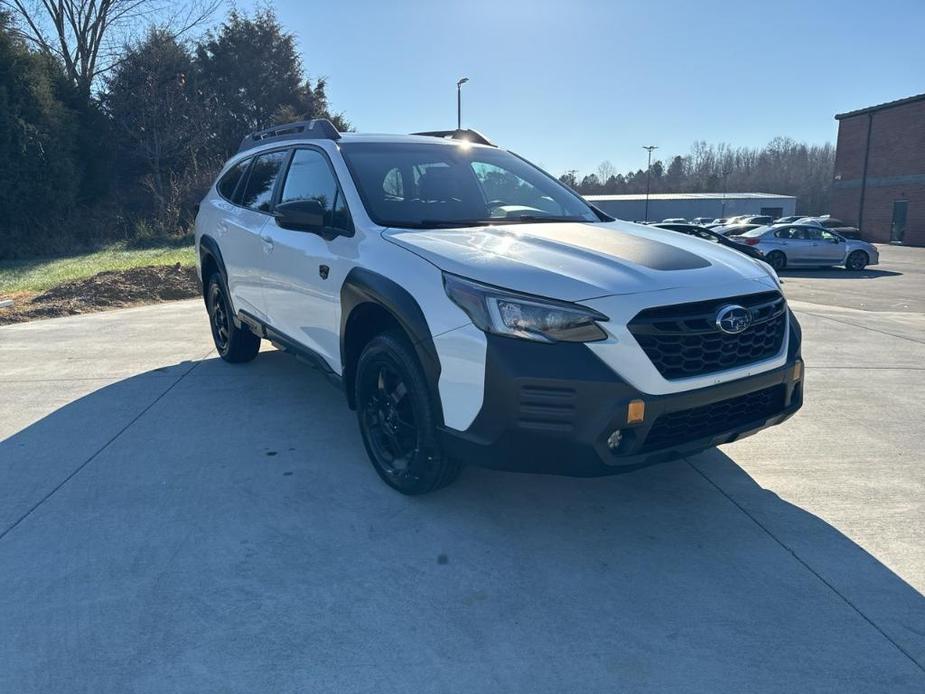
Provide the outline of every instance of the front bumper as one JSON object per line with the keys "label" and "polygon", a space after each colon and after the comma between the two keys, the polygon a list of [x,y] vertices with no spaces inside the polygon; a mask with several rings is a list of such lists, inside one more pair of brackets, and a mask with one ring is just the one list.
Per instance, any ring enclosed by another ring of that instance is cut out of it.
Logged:
{"label": "front bumper", "polygon": [[[482,409],[468,430],[461,432],[445,428],[440,431],[445,453],[467,463],[498,469],[578,476],[597,476],[623,472],[689,455],[720,444],[729,443],[786,420],[802,406],[803,380],[799,325],[792,315],[786,365],[750,377],[695,390],[660,396],[642,394],[604,364],[585,345],[570,343],[544,344],[488,335],[485,394]],[[636,399],[645,401],[645,416],[642,423],[627,425],[628,404]],[[621,431],[620,445],[612,450],[607,440],[616,429]]]}

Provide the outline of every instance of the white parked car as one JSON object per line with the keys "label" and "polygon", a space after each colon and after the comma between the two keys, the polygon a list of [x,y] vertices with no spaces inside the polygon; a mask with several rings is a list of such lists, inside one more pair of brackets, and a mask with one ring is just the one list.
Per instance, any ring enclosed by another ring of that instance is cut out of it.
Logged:
{"label": "white parked car", "polygon": [[879,252],[874,245],[859,239],[847,239],[836,233],[811,222],[758,227],[735,236],[735,240],[757,248],[765,255],[766,261],[776,270],[792,267],[844,266],[848,270],[859,271],[870,265],[879,264]]}
{"label": "white parked car", "polygon": [[329,122],[317,120],[277,127],[248,136],[202,201],[195,226],[199,269],[216,349],[226,362],[254,360],[263,338],[314,363],[345,391],[347,404],[357,412],[360,433],[375,470],[387,484],[406,494],[421,494],[452,482],[465,462],[507,469],[587,476],[623,472],[738,439],[789,418],[803,403],[799,327],[789,310],[774,272],[766,265],[719,244],[609,218],[547,174],[471,130],[396,136],[338,133]]}

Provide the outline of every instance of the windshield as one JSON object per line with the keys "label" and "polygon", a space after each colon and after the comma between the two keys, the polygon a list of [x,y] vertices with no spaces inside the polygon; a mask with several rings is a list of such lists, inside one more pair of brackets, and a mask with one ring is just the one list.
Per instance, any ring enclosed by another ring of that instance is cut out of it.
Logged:
{"label": "windshield", "polygon": [[503,150],[460,143],[456,146],[439,143],[342,143],[341,150],[370,218],[382,226],[413,228],[427,228],[482,224],[566,221],[598,222],[602,220],[583,199],[551,177],[518,157]]}

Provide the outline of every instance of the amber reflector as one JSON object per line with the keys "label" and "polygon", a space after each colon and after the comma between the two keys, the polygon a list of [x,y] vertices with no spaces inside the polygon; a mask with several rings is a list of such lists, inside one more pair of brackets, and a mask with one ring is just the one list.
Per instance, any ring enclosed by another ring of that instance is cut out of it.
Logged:
{"label": "amber reflector", "polygon": [[628,404],[627,419],[627,424],[637,424],[643,422],[645,417],[645,404],[643,400],[633,400]]}

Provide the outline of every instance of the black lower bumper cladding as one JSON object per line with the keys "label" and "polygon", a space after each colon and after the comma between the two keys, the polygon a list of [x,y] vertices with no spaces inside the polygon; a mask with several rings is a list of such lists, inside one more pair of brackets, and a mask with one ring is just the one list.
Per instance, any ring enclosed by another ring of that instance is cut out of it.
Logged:
{"label": "black lower bumper cladding", "polygon": [[[696,390],[661,396],[643,394],[621,379],[584,345],[572,343],[545,344],[488,335],[485,397],[480,413],[467,431],[442,430],[442,440],[447,453],[467,462],[497,469],[579,476],[596,476],[624,472],[691,454],[735,440],[786,420],[802,406],[802,364],[800,358],[800,327],[791,314],[788,357],[783,367],[749,377]],[[628,403],[639,398],[645,402],[645,418],[640,424],[626,425]],[[619,445],[613,448],[607,442],[615,430],[620,430]]]}

